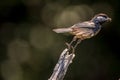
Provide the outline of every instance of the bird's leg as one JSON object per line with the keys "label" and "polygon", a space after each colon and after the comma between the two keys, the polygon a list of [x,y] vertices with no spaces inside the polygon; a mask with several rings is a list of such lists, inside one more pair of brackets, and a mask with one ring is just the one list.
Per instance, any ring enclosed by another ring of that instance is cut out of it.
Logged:
{"label": "bird's leg", "polygon": [[80,44],[82,40],[80,39],[78,39],[78,40],[74,47],[73,46],[74,50],[75,50],[78,44]]}
{"label": "bird's leg", "polygon": [[72,54],[76,53],[75,52],[75,50],[73,46],[71,46],[72,50]]}
{"label": "bird's leg", "polygon": [[77,40],[76,36],[74,36],[72,40],[69,44],[70,45],[72,45],[73,42]]}
{"label": "bird's leg", "polygon": [[66,44],[68,47],[68,49],[70,49],[72,45],[73,42],[77,40],[78,39],[74,36],[71,42],[70,43],[66,43]]}

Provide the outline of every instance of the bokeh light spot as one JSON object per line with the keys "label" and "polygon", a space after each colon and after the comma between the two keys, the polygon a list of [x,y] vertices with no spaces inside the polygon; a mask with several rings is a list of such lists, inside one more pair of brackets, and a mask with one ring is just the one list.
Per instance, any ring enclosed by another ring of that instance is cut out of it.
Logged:
{"label": "bokeh light spot", "polygon": [[55,25],[53,23],[53,19],[57,13],[58,13],[63,9],[62,5],[61,5],[57,3],[48,3],[48,5],[47,3],[43,9],[42,8],[42,13],[40,14],[42,19],[44,23],[47,23],[45,24],[50,26],[51,25]]}
{"label": "bokeh light spot", "polygon": [[84,21],[85,20],[89,18],[87,17],[90,17],[93,13],[93,11],[89,6],[85,5],[81,5],[79,6],[70,6],[66,8],[57,15],[56,16],[54,19],[54,24],[56,24],[56,26],[59,26],[61,27],[64,26],[62,27],[67,26],[65,27],[70,26],[78,22]]}
{"label": "bokeh light spot", "polygon": [[1,71],[2,75],[4,78],[4,80],[23,80],[23,74],[22,76],[23,73],[21,68],[19,64],[19,63],[14,60],[8,60],[4,61],[1,65]]}
{"label": "bokeh light spot", "polygon": [[8,49],[8,55],[11,60],[14,60],[18,62],[19,63],[27,62],[30,58],[30,48],[27,42],[23,40],[17,39],[13,40],[10,44],[9,42]]}
{"label": "bokeh light spot", "polygon": [[51,32],[53,31],[51,30],[49,30],[45,28],[41,28],[40,25],[36,27],[34,27],[32,28],[30,34],[30,42],[33,47],[39,49],[43,49],[50,48],[53,42],[53,36]]}

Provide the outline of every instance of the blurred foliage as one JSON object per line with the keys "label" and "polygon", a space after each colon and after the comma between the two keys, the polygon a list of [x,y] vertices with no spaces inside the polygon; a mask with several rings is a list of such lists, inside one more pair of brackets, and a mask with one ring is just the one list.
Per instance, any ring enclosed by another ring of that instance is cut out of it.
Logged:
{"label": "blurred foliage", "polygon": [[107,14],[113,19],[112,22],[113,23],[105,24],[104,27],[100,33],[96,36],[88,40],[83,41],[79,46],[77,49],[76,53],[76,58],[74,59],[74,63],[70,66],[66,76],[64,80],[118,80],[120,77],[120,63],[119,65],[120,59],[120,37],[119,10],[120,8],[119,3],[120,1],[116,0],[1,0],[0,3],[0,80],[47,80],[50,76],[57,61],[62,50],[66,47],[64,43],[69,42],[72,38],[72,36],[64,35],[57,34],[53,32],[52,31],[53,28],[62,27],[68,27],[74,24],[75,23],[87,20],[89,20],[96,14],[101,12]]}

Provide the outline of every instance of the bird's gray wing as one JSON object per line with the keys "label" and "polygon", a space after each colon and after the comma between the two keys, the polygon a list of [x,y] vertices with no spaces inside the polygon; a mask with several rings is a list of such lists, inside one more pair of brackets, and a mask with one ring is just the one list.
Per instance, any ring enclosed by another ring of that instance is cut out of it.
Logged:
{"label": "bird's gray wing", "polygon": [[90,21],[85,21],[87,22],[83,22],[75,24],[70,28],[95,28],[95,24],[94,23]]}

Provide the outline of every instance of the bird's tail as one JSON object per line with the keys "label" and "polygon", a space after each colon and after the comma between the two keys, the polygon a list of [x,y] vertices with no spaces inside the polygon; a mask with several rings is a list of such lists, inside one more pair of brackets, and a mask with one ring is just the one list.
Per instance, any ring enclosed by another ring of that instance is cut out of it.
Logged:
{"label": "bird's tail", "polygon": [[64,33],[71,32],[73,30],[70,28],[60,28],[56,29],[53,29],[54,32],[59,33]]}

